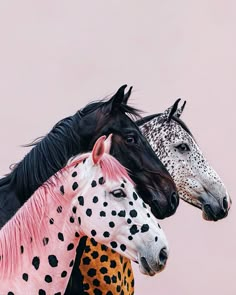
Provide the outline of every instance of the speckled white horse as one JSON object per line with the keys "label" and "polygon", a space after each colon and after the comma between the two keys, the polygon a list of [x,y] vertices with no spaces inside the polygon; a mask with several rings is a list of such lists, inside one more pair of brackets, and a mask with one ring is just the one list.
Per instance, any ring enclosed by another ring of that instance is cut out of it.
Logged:
{"label": "speckled white horse", "polygon": [[180,118],[185,106],[185,101],[182,106],[178,108],[179,98],[172,107],[168,108],[165,112],[149,116],[142,119],[138,123],[142,132],[159,158],[163,163],[174,180],[178,190],[181,199],[203,210],[203,219],[216,221],[227,216],[229,210],[231,205],[231,200],[227,191],[223,183],[218,175],[208,162],[201,151],[192,134],[188,128]]}

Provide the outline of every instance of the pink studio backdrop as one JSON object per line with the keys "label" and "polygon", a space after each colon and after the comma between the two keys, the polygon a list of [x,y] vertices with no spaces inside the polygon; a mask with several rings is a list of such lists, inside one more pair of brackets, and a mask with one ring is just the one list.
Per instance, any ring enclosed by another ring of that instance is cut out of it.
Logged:
{"label": "pink studio backdrop", "polygon": [[7,173],[9,165],[22,159],[27,150],[20,146],[49,131],[54,124],[63,117],[70,115],[93,99],[101,98],[112,93],[124,83],[135,86],[131,102],[149,114],[162,111],[169,106],[179,97],[188,100],[183,118],[193,133],[209,161],[221,176],[229,191],[234,203],[228,218],[217,223],[207,222],[202,220],[200,211],[182,202],[175,216],[161,222],[168,237],[171,248],[171,253],[166,270],[157,276],[150,278],[140,274],[138,268],[134,265],[136,280],[136,295],[146,294],[179,295],[213,294],[236,295],[235,271],[236,267],[235,166],[236,140],[235,136],[236,56],[236,2],[231,0],[167,1],[139,1],[135,0],[125,1],[23,1],[1,1],[0,8],[0,175]]}

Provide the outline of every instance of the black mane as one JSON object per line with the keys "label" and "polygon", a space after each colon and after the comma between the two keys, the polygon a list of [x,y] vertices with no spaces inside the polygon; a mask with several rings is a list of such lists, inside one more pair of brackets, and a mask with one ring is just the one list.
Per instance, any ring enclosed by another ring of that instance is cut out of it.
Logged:
{"label": "black mane", "polygon": [[[58,122],[46,136],[39,139],[28,145],[33,147],[31,151],[15,166],[10,174],[5,178],[9,179],[16,192],[19,200],[22,203],[32,195],[34,191],[46,181],[50,176],[54,174],[64,166],[70,157],[80,150],[80,138],[78,132],[76,132],[78,123],[80,116],[78,112],[74,116],[68,117]],[[0,187],[5,182],[3,177],[0,181]]]}
{"label": "black mane", "polygon": [[[87,114],[97,110],[99,108],[101,108],[101,112],[103,112],[106,108],[106,102],[103,101],[105,100],[99,100],[101,101],[96,101],[88,104],[83,108],[79,111],[81,117],[82,117]],[[128,115],[132,117],[139,118],[140,120],[141,116],[140,114],[142,111],[138,109],[122,103],[122,104],[119,105],[119,111],[124,114]]]}
{"label": "black mane", "polygon": [[[15,193],[22,204],[33,194],[35,190],[43,184],[47,179],[53,175],[63,167],[65,166],[69,158],[78,154],[83,151],[81,148],[81,142],[80,133],[78,129],[80,119],[84,116],[100,108],[101,106],[101,112],[106,106],[106,102],[101,101],[97,102],[92,102],[76,113],[72,116],[63,119],[58,122],[46,136],[37,139],[27,146],[33,146],[32,150],[17,164],[13,168],[11,172],[5,177],[0,180],[0,194],[1,192],[1,187],[4,191],[4,185],[8,185],[11,184],[12,189],[14,188]],[[123,104],[119,106],[119,111],[134,117],[140,117],[139,113],[140,111],[130,106]]]}
{"label": "black mane", "polygon": [[[157,117],[159,117],[164,114],[162,113],[158,113],[156,114],[150,115],[143,118],[137,121],[136,122],[137,125],[140,126],[144,124]],[[179,118],[175,116],[171,116],[173,117],[171,119],[178,123],[187,133],[193,137],[193,136],[191,132],[185,123]]]}

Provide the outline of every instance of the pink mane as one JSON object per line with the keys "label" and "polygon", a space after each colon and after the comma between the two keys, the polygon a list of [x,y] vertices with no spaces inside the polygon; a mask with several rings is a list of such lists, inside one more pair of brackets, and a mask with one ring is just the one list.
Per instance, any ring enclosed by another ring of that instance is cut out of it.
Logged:
{"label": "pink mane", "polygon": [[[99,163],[100,167],[101,167],[102,173],[105,179],[117,181],[123,178],[127,179],[130,182],[134,185],[134,183],[128,174],[127,169],[117,160],[112,156],[110,154],[104,153],[104,154]],[[68,164],[62,169],[67,169],[80,163],[85,159],[87,159],[91,154],[92,153],[87,153],[82,155],[77,158],[77,156],[69,160]]]}
{"label": "pink mane", "polygon": [[[49,214],[47,207],[49,201],[55,203],[55,207],[60,204],[65,206],[68,201],[59,194],[54,194],[46,193],[50,190],[48,188],[56,185],[59,181],[59,177],[52,176],[49,180],[40,187],[32,196],[3,227],[0,232],[0,254],[1,258],[0,263],[0,277],[4,278],[9,276],[15,272],[20,263],[20,256],[23,255],[25,260],[32,251],[32,245],[41,250],[43,246],[43,237],[50,237],[50,233],[48,229],[48,225],[49,223],[47,218]],[[21,246],[24,246],[24,254],[21,253]]]}
{"label": "pink mane", "polygon": [[[53,193],[53,187],[59,187],[61,183],[60,180],[67,177],[70,169],[89,157],[92,153],[85,153],[87,154],[80,155],[68,161],[67,165],[54,175],[39,188],[37,190],[31,197],[17,212],[0,231],[0,279],[12,275],[20,265],[20,259],[21,255],[24,255],[24,260],[31,253],[33,244],[39,249],[42,249],[43,245],[43,238],[46,237],[50,238],[50,233],[48,227],[48,219],[49,214],[48,209],[49,200],[56,208],[59,204],[65,207],[70,205],[68,194],[63,197],[58,188],[58,194]],[[117,181],[122,179],[126,179],[133,184],[126,170],[115,158],[110,155],[105,153],[99,163],[100,167],[102,171],[102,175],[106,181],[112,180]],[[21,254],[21,246],[24,246],[24,254]]]}
{"label": "pink mane", "polygon": [[118,181],[119,179],[124,178],[126,179],[134,185],[134,183],[127,173],[127,169],[119,162],[113,157],[111,155],[107,154],[105,154],[101,160],[100,164],[102,171],[102,173],[105,179],[110,180]]}

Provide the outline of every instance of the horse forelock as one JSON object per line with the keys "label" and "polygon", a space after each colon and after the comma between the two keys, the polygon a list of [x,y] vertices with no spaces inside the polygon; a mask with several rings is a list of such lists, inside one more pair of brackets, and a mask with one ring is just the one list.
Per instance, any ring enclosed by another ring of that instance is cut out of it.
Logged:
{"label": "horse forelock", "polygon": [[194,137],[190,130],[184,122],[179,118],[175,116],[172,117],[174,121],[178,123],[189,135],[191,135],[192,138],[194,138]]}
{"label": "horse forelock", "polygon": [[107,154],[106,155],[103,159],[102,159],[100,164],[101,166],[102,172],[104,176],[105,179],[114,180],[114,181],[118,180],[122,178],[126,178],[127,180],[133,184],[135,184],[134,183],[128,174],[127,169],[123,166],[113,157]]}
{"label": "horse forelock", "polygon": [[[151,115],[142,118],[136,122],[139,127],[143,127],[141,126],[147,123],[148,123],[154,119],[157,119],[158,124],[159,123],[163,123],[167,122],[167,120],[166,115],[165,117],[163,113],[159,113]],[[190,130],[186,124],[179,118],[173,115],[171,119],[179,125],[190,135],[194,138]]]}
{"label": "horse forelock", "polygon": [[[111,111],[111,104],[107,101],[104,99],[98,101],[94,101],[86,105],[85,107],[78,111],[78,112],[80,115],[82,117],[97,110],[98,110],[103,113],[107,113],[107,112]],[[140,119],[142,111],[138,109],[127,104],[122,103],[120,104],[115,109],[115,110],[133,118]]]}
{"label": "horse forelock", "polygon": [[[122,179],[126,179],[134,185],[134,184],[133,180],[129,177],[128,171],[117,159],[110,155],[111,154],[104,153],[99,163],[98,164],[101,169],[101,172],[105,180],[107,179],[116,181]],[[75,157],[68,161],[68,165],[67,165],[60,171],[66,170],[70,168],[79,164],[92,155],[90,154],[92,153],[85,153],[85,154]]]}

